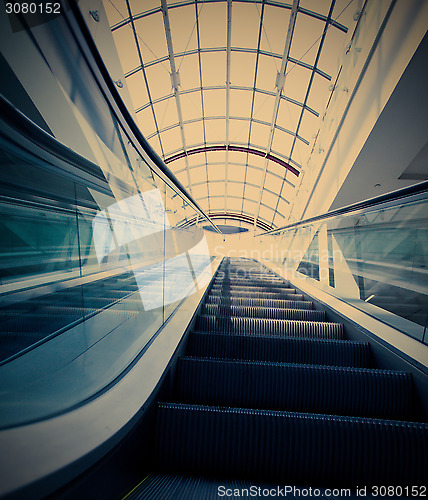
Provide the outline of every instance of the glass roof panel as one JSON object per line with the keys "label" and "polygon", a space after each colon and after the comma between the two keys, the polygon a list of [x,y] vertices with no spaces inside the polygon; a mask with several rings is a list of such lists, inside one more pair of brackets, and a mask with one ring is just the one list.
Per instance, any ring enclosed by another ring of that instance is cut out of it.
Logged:
{"label": "glass roof panel", "polygon": [[137,109],[144,105],[149,101],[148,97],[147,88],[143,75],[142,71],[138,71],[138,72],[126,78],[126,81],[131,98],[134,109]]}
{"label": "glass roof panel", "polygon": [[274,210],[264,205],[263,205],[260,207],[259,216],[258,218],[270,224],[274,216]]}
{"label": "glass roof panel", "polygon": [[156,135],[154,137],[150,139],[150,144],[152,148],[156,151],[159,156],[162,156],[162,149],[160,144],[159,137],[160,136]]}
{"label": "glass roof panel", "polygon": [[284,182],[282,188],[281,192],[280,194],[282,199],[289,200],[293,199],[294,193],[294,188],[288,184],[289,183]]}
{"label": "glass roof panel", "polygon": [[[248,141],[249,131],[249,120],[238,120],[230,119],[229,124],[229,141],[234,144],[238,144],[247,145]],[[242,153],[240,157],[243,157]]]}
{"label": "glass roof panel", "polygon": [[281,179],[285,177],[287,170],[282,166],[272,161],[269,161],[268,166],[268,172],[269,172],[273,175],[275,175]]}
{"label": "glass roof panel", "polygon": [[166,131],[162,132],[160,136],[164,150],[165,156],[169,156],[169,154],[175,151],[183,148],[183,145],[181,137],[180,129],[178,126],[173,128]]}
{"label": "glass roof panel", "polygon": [[193,168],[194,167],[203,166],[204,169],[205,167],[205,155],[203,154],[195,154],[197,155],[192,155],[187,157],[187,162],[188,160],[189,167]]}
{"label": "glass roof panel", "polygon": [[197,54],[191,54],[183,57],[179,57],[175,58],[176,69],[178,70],[180,77],[180,88],[182,91],[190,89],[194,89],[200,86],[199,58]]}
{"label": "glass roof panel", "polygon": [[159,8],[161,4],[160,0],[133,0],[131,3],[130,1],[132,14],[134,15],[140,12],[151,10],[157,8]]}
{"label": "glass roof panel", "polygon": [[275,131],[272,145],[272,149],[277,151],[281,151],[288,156],[289,156],[294,139],[294,136],[288,133],[282,131],[276,128]]}
{"label": "glass roof panel", "polygon": [[278,201],[278,205],[277,209],[279,213],[283,213],[287,211],[289,208],[289,204],[285,199],[281,197]]}
{"label": "glass roof panel", "polygon": [[215,116],[225,116],[226,112],[226,94],[225,90],[206,90],[203,93],[204,105],[205,117]]}
{"label": "glass roof panel", "polygon": [[220,52],[207,52],[201,54],[201,61],[202,79],[204,87],[209,86],[225,86],[226,78],[226,51]]}
{"label": "glass roof panel", "polygon": [[[346,34],[330,26],[326,33],[325,39],[318,63],[318,67],[323,71],[330,75],[337,75],[339,67],[339,55],[343,52],[346,39],[347,39]],[[338,54],[337,48],[341,49]]]}
{"label": "glass roof panel", "polygon": [[194,5],[190,5],[179,8],[169,9],[168,12],[174,51],[176,53],[183,53],[189,50],[193,50],[197,48],[197,41],[196,20],[195,9]]}
{"label": "glass roof panel", "polygon": [[256,60],[256,54],[250,53],[241,52],[233,51],[231,54],[231,84],[237,86],[253,87],[254,85],[255,70]]}
{"label": "glass roof panel", "polygon": [[293,63],[289,63],[287,67],[287,73],[284,87],[283,94],[299,102],[303,103],[305,98],[311,75],[312,71],[308,69]]}
{"label": "glass roof panel", "polygon": [[[268,5],[266,5],[264,9],[263,22],[263,28],[261,40],[261,49],[270,52],[282,55],[284,50],[286,38],[290,17],[290,10],[285,8]],[[280,70],[280,64],[278,68]]]}
{"label": "glass roof panel", "polygon": [[126,75],[127,72],[140,66],[140,61],[136,47],[134,34],[132,30],[129,26],[125,26],[118,30],[113,32],[113,36],[116,46],[123,71]]}
{"label": "glass roof panel", "polygon": [[247,155],[244,153],[232,151],[229,151],[228,154],[228,158],[230,163],[241,164],[245,164],[246,159]]}
{"label": "glass roof panel", "polygon": [[275,88],[276,77],[277,73],[280,69],[281,60],[273,57],[260,54],[258,62],[258,67],[256,83],[256,88],[263,89],[273,91]]}
{"label": "glass roof panel", "polygon": [[231,182],[227,182],[227,193],[228,197],[231,197],[240,198],[242,204],[242,199],[244,187],[244,183]]}
{"label": "glass roof panel", "polygon": [[177,110],[174,97],[170,98],[160,102],[153,105],[155,112],[157,123],[160,130],[169,127],[178,123],[178,119]]}
{"label": "glass roof panel", "polygon": [[246,47],[250,48],[257,47],[260,24],[260,13],[255,3],[250,4],[237,3],[232,5],[232,19],[231,42],[233,47]]}
{"label": "glass roof panel", "polygon": [[264,188],[265,186],[265,190],[267,190],[278,195],[281,189],[283,179],[271,174],[272,173],[268,172],[266,174],[265,183]]}
{"label": "glass roof panel", "polygon": [[305,110],[300,124],[299,131],[299,135],[311,143],[312,143],[315,138],[317,129],[318,130],[320,122],[320,117],[317,117],[311,113]]}
{"label": "glass roof panel", "polygon": [[259,187],[253,186],[249,184],[246,184],[245,187],[245,191],[244,195],[247,200],[254,200],[258,201],[259,193]]}
{"label": "glass roof panel", "polygon": [[104,2],[104,6],[110,26],[112,26],[123,20],[124,18],[128,18],[128,12],[126,2],[126,0],[115,0],[113,4],[111,1]]}
{"label": "glass roof panel", "polygon": [[308,159],[311,150],[311,146],[306,145],[304,144],[300,141],[296,140],[293,151],[293,155],[292,155],[295,162],[296,162],[301,166],[305,165],[305,164]]}
{"label": "glass roof panel", "polygon": [[266,164],[266,159],[263,157],[254,155],[250,155],[248,159],[248,165],[252,167],[261,170],[263,170]]}
{"label": "glass roof panel", "polygon": [[198,199],[209,196],[208,195],[208,188],[206,183],[204,184],[203,184],[196,186],[193,187],[193,191],[192,193],[195,198],[200,198]]}
{"label": "glass roof panel", "polygon": [[[183,126],[186,139],[186,143],[187,147],[191,147],[193,145],[199,144],[204,142],[204,132],[202,120],[197,122],[188,123]],[[191,139],[191,143],[188,143],[187,138],[190,142]]]}
{"label": "glass roof panel", "polygon": [[202,48],[207,47],[226,47],[227,14],[227,6],[226,2],[218,2],[211,4],[207,3],[203,3],[199,13],[199,21],[200,45]]}
{"label": "glass roof panel", "polygon": [[230,115],[238,117],[246,117],[247,119],[251,109],[253,92],[246,90],[235,90],[231,89],[230,92]]}
{"label": "glass roof panel", "polygon": [[250,215],[254,215],[254,212],[256,208],[257,203],[253,200],[252,199],[248,199],[247,196],[248,186],[247,186],[244,193],[243,212]]}
{"label": "glass roof panel", "polygon": [[148,78],[150,93],[153,100],[172,94],[171,82],[169,73],[165,65],[161,64],[156,64],[145,69],[147,80]]}
{"label": "glass roof panel", "polygon": [[348,28],[348,32],[350,35],[353,31],[356,22],[354,16],[361,8],[361,4],[357,2],[349,2],[349,0],[336,0],[333,10],[332,18]]}
{"label": "glass roof panel", "polygon": [[190,170],[190,177],[192,184],[197,184],[201,182],[206,181],[206,169],[203,167],[195,167],[191,169]]}
{"label": "glass roof panel", "polygon": [[241,212],[242,204],[242,199],[232,198],[228,196],[227,201],[227,203],[228,209],[234,212]]}
{"label": "glass roof panel", "polygon": [[311,87],[307,102],[308,106],[315,110],[321,114],[325,108],[330,92],[329,88],[330,86],[330,82],[321,76],[315,73],[313,84]]}
{"label": "glass roof panel", "polygon": [[226,152],[224,151],[213,151],[215,152],[210,152],[206,153],[207,162],[211,164],[216,164],[220,163],[221,164],[225,164],[226,160]]}
{"label": "glass roof panel", "polygon": [[266,149],[268,146],[270,130],[270,126],[266,125],[258,124],[260,123],[252,122],[251,132],[250,143],[257,146],[261,149]]}
{"label": "glass roof panel", "polygon": [[272,121],[275,100],[275,96],[267,95],[256,91],[255,96],[254,103],[253,118],[269,123]]}
{"label": "glass roof panel", "polygon": [[281,100],[278,112],[276,123],[287,130],[295,132],[302,111],[302,107],[290,102],[285,100]]}
{"label": "glass roof panel", "polygon": [[[125,79],[135,109],[140,109],[135,118],[142,131],[158,154],[167,156],[197,147],[224,144],[248,146],[282,158],[294,165],[305,167],[320,122],[318,117],[302,107],[308,94],[307,105],[321,115],[329,96],[331,81],[317,74],[310,80],[314,70],[287,61],[284,88],[276,88],[277,73],[281,67],[290,18],[292,0],[275,0],[285,7],[264,4],[260,50],[275,55],[257,54],[262,7],[262,1],[233,1],[231,23],[230,88],[226,91],[227,55],[227,0],[171,0],[175,8],[169,8],[167,14],[170,22],[173,54],[168,54],[164,21],[160,0],[129,0],[137,33],[136,41],[130,23],[115,29],[113,35],[124,72],[138,71]],[[246,214],[279,224],[284,222],[283,215],[288,215],[290,205],[278,198],[279,191],[288,200],[293,201],[298,178],[275,162],[247,152],[221,151],[195,154],[167,164],[173,172],[177,172],[182,185],[194,185],[193,194],[203,209],[240,211],[242,204],[239,198],[244,193],[243,209]],[[314,64],[326,22],[299,11],[292,36],[289,56],[310,65]],[[338,70],[338,61],[347,36],[342,30],[329,25],[317,66],[334,80]],[[356,6],[346,7],[350,0],[336,0],[333,17],[352,31]],[[112,26],[123,19],[114,6],[128,19],[128,12],[125,0],[103,0]],[[300,0],[300,8],[312,10],[319,15],[327,15],[333,0]],[[180,76],[176,97],[172,88],[170,55]],[[137,44],[141,51],[148,83],[148,90],[140,65]],[[275,128],[272,145],[269,141],[272,124]],[[230,116],[226,117],[226,99],[228,95]],[[197,35],[199,29],[200,54],[194,52],[199,49]],[[294,136],[297,132],[309,145]],[[178,104],[181,109],[181,124],[177,110]],[[188,179],[187,164],[193,176]],[[262,204],[257,203],[263,191]],[[277,205],[280,215],[275,212]]]}
{"label": "glass roof panel", "polygon": [[142,57],[144,64],[150,61],[156,60],[167,55],[168,53],[166,42],[162,13],[159,12],[146,17],[144,17],[134,21],[135,29],[138,37],[138,41]]}
{"label": "glass roof panel", "polygon": [[138,124],[140,128],[144,135],[149,136],[156,132],[156,128],[153,116],[152,108],[150,106],[142,110],[136,115]]}
{"label": "glass roof panel", "polygon": [[205,120],[205,126],[206,142],[213,144],[224,144],[226,140],[226,121],[223,119],[216,119],[212,120]]}
{"label": "glass roof panel", "polygon": [[317,0],[300,0],[299,3],[299,7],[327,16],[329,12],[330,8],[330,2],[328,2]]}
{"label": "glass roof panel", "polygon": [[186,163],[184,158],[180,158],[182,159],[177,160],[172,164],[174,168],[175,175],[177,175],[182,172],[186,170]]}
{"label": "glass roof panel", "polygon": [[225,179],[225,165],[208,165],[207,169],[208,171],[208,180],[211,181],[224,181]]}
{"label": "glass roof panel", "polygon": [[202,119],[202,106],[201,93],[199,92],[187,93],[189,94],[181,93],[180,96],[180,100],[182,111],[183,121],[198,119]]}
{"label": "glass roof panel", "polygon": [[[223,197],[224,199],[225,193],[225,183],[223,182],[211,182],[210,185],[210,196],[217,197]],[[224,200],[222,200],[222,205],[219,206],[224,206]],[[224,177],[223,177],[219,180],[224,181]]]}
{"label": "glass roof panel", "polygon": [[263,178],[263,172],[260,170],[250,167],[247,168],[247,173],[245,181],[256,186],[260,186],[262,182]]}
{"label": "glass roof panel", "polygon": [[245,174],[245,169],[246,169],[245,165],[243,165],[229,164],[228,169],[228,179],[232,181],[243,181]]}
{"label": "glass roof panel", "polygon": [[[278,196],[264,189],[263,192],[261,202],[265,205],[271,207],[271,206],[275,208]],[[273,214],[271,214],[270,217],[273,217]]]}
{"label": "glass roof panel", "polygon": [[325,22],[302,13],[298,13],[296,19],[295,27],[291,44],[290,53],[290,57],[294,58],[300,61],[313,65],[315,62],[316,55],[320,44],[320,39],[325,28]]}

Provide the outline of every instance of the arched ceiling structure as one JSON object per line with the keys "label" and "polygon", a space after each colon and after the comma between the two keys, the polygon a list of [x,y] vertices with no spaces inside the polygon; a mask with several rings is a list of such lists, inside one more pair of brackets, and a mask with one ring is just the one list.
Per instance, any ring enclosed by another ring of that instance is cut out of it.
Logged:
{"label": "arched ceiling structure", "polygon": [[245,226],[255,225],[263,229],[279,227],[287,223],[289,210],[319,127],[319,121],[332,90],[339,70],[339,61],[349,35],[353,31],[362,2],[358,0],[295,0],[291,2],[275,0],[103,0],[140,129],[152,146],[204,210],[220,223]]}

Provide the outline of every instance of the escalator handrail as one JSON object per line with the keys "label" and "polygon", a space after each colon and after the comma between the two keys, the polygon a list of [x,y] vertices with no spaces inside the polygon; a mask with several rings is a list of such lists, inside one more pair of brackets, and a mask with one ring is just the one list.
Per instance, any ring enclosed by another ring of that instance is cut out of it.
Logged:
{"label": "escalator handrail", "polygon": [[345,206],[317,216],[312,217],[271,230],[257,235],[258,236],[270,235],[282,232],[289,229],[292,229],[319,221],[342,215],[346,215],[356,211],[375,207],[388,202],[398,202],[402,203],[403,199],[418,195],[428,195],[428,181],[424,181],[419,183],[371,198]]}

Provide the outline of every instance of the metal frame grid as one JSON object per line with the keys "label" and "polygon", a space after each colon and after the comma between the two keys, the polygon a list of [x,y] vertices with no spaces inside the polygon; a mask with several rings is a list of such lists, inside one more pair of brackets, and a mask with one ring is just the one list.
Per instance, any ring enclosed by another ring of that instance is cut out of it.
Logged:
{"label": "metal frame grid", "polygon": [[[298,178],[304,169],[326,104],[339,68],[337,62],[358,16],[359,0],[293,0],[292,4],[277,0],[104,0],[112,32],[142,132],[154,148],[206,212],[228,220],[232,224],[262,226],[267,229],[284,225],[299,182]],[[246,81],[237,84],[232,74],[233,68],[244,71],[250,58],[255,66]],[[253,32],[253,43],[234,44],[234,35],[243,40],[248,21],[248,32]],[[198,116],[188,112],[191,101],[198,102]],[[206,75],[208,70],[211,75],[222,74],[226,79],[218,78],[214,85]],[[202,40],[208,31],[208,39],[224,42],[208,45]],[[195,76],[191,85],[184,81],[191,70]],[[135,76],[141,76],[139,85],[129,84]],[[179,52],[174,50],[175,40],[181,41]],[[235,132],[241,127],[245,134],[237,138]],[[212,112],[213,102],[218,104],[218,114]],[[175,119],[168,121],[164,119],[169,112]],[[182,64],[189,61],[193,62],[193,68]],[[158,95],[158,88],[170,90]],[[156,37],[151,33],[157,26]],[[183,40],[188,40],[183,51]],[[155,54],[163,48],[164,54]],[[240,100],[247,104],[239,106]]]}

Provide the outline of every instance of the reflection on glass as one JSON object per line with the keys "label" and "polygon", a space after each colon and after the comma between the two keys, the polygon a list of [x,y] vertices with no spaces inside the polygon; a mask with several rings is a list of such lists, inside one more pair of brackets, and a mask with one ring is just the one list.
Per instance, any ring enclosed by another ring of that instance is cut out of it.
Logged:
{"label": "reflection on glass", "polygon": [[[329,218],[322,222],[315,222],[281,232],[274,237],[285,259],[271,259],[281,266],[285,266],[287,270],[312,279],[311,283],[327,290],[338,297],[351,301],[355,305],[380,318],[419,340],[428,343],[428,337],[426,333],[428,313],[428,223],[427,197],[423,195],[409,200],[376,207]],[[385,311],[403,319],[397,322],[392,315],[388,316]]]}

